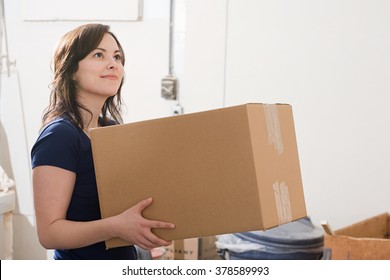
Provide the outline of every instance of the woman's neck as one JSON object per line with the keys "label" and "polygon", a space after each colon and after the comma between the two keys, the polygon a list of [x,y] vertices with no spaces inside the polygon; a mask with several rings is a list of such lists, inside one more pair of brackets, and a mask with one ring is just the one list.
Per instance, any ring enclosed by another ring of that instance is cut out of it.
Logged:
{"label": "woman's neck", "polygon": [[104,100],[100,100],[97,98],[86,100],[86,98],[79,98],[78,102],[82,104],[82,105],[86,110],[81,110],[81,113],[83,121],[83,129],[86,134],[89,135],[89,130],[93,128],[95,128],[99,126],[99,119],[101,111],[101,107],[102,108],[104,104]]}

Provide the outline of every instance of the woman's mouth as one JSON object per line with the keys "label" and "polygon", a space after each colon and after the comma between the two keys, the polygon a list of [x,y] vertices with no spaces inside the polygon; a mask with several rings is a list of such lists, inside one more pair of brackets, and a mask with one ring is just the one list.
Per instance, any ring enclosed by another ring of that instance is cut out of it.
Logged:
{"label": "woman's mouth", "polygon": [[118,80],[118,76],[116,75],[104,75],[100,77],[103,78],[111,80]]}

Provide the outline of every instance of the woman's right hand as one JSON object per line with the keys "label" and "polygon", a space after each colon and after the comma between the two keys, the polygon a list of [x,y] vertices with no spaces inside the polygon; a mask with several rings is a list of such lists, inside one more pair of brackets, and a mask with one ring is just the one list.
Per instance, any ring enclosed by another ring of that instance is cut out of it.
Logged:
{"label": "woman's right hand", "polygon": [[152,231],[153,228],[159,228],[172,229],[176,226],[171,223],[159,221],[150,220],[146,219],[142,216],[142,211],[146,208],[152,204],[152,198],[148,198],[139,202],[139,203],[125,211],[117,216],[116,230],[118,237],[123,239],[146,250],[150,250],[156,247],[171,245],[171,241],[167,241],[162,239],[155,235]]}

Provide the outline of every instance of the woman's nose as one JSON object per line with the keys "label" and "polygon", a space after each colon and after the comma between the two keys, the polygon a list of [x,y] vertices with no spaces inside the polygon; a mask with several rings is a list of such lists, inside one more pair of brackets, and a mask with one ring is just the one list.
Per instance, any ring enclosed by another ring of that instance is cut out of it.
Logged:
{"label": "woman's nose", "polygon": [[118,62],[114,59],[110,59],[107,64],[107,69],[118,69]]}
{"label": "woman's nose", "polygon": [[107,65],[107,69],[117,69],[118,68],[114,63],[110,63]]}

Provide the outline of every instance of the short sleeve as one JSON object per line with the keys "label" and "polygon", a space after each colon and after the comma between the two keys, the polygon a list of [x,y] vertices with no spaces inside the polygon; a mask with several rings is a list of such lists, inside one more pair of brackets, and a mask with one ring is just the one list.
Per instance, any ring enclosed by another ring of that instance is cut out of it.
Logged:
{"label": "short sleeve", "polygon": [[73,172],[77,171],[78,156],[80,155],[80,146],[78,134],[75,127],[71,124],[64,121],[55,121],[47,126],[41,133],[38,138],[31,151],[31,156],[32,168],[43,165],[48,165],[62,168]]}

